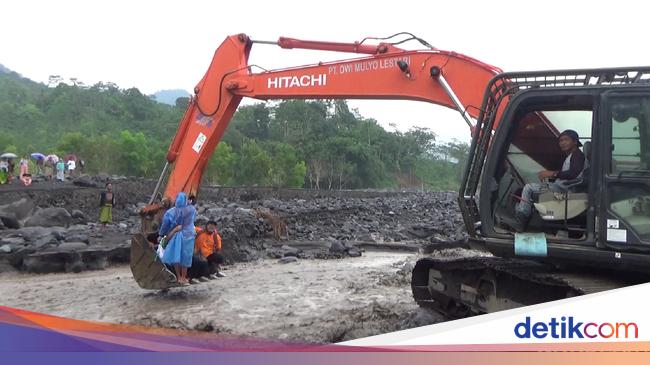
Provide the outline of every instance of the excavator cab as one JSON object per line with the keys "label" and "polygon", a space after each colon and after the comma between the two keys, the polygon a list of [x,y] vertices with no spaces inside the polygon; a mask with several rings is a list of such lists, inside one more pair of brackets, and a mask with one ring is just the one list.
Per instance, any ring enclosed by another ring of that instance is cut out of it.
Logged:
{"label": "excavator cab", "polygon": [[[650,160],[650,70],[643,69],[609,69],[503,74],[496,77],[489,86],[479,123],[480,131],[474,134],[469,164],[464,177],[460,201],[466,225],[471,236],[484,247],[500,255],[515,256],[516,233],[501,222],[513,214],[519,190],[527,183],[539,182],[537,172],[541,170],[559,170],[564,157],[557,144],[557,137],[562,130],[575,129],[580,136],[586,165],[578,179],[566,182],[564,191],[543,190],[534,196],[534,213],[525,233],[543,233],[548,249],[544,261],[570,261],[576,264],[596,265],[607,264],[626,270],[633,266],[642,271],[649,270],[647,265],[635,265],[631,255],[645,263],[650,251],[650,204],[650,173],[647,166]],[[498,121],[498,126],[492,134],[490,128]],[[575,251],[581,251],[580,257],[573,257]]]}
{"label": "excavator cab", "polygon": [[[413,271],[412,282],[413,294],[418,304],[461,316],[495,311],[554,300],[649,281],[650,271],[650,68],[620,68],[517,73],[505,73],[497,76],[489,83],[473,135],[469,159],[461,185],[459,203],[472,248],[490,251],[494,256],[443,260],[432,257],[419,260]],[[534,207],[530,222],[523,232],[518,232],[506,223],[512,218],[521,189],[528,183],[539,182],[537,174],[540,170],[559,170],[564,157],[557,144],[557,137],[564,129],[574,129],[580,135],[586,162],[580,177],[560,191],[543,189],[533,197]]]}
{"label": "excavator cab", "polygon": [[[586,228],[585,222],[589,193],[589,158],[591,151],[591,143],[593,111],[593,101],[591,96],[555,96],[534,96],[520,106],[511,123],[512,130],[504,144],[508,147],[501,152],[500,160],[493,176],[493,184],[496,188],[492,193],[493,215],[495,230],[503,232],[511,229],[513,225],[508,223],[513,219],[515,205],[522,199],[521,191],[525,184],[535,184],[538,190],[532,194],[532,216],[526,228],[529,231],[543,232],[547,234],[577,237],[583,236]],[[542,170],[560,170],[566,156],[559,148],[557,136],[565,129],[578,130],[583,145],[582,150],[585,156],[585,166],[575,179],[554,183],[549,180],[539,181],[537,173]]]}

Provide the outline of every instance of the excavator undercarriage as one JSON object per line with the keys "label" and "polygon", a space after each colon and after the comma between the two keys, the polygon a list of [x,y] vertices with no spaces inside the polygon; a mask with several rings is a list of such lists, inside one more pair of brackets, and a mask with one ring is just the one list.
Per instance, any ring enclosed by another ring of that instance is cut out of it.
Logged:
{"label": "excavator undercarriage", "polygon": [[412,280],[411,285],[414,298],[420,306],[430,308],[450,318],[458,318],[510,309],[628,286],[636,283],[633,279],[575,270],[564,270],[549,264],[526,260],[501,258],[492,256],[479,255],[470,257],[455,258],[427,257],[419,260],[412,272]]}

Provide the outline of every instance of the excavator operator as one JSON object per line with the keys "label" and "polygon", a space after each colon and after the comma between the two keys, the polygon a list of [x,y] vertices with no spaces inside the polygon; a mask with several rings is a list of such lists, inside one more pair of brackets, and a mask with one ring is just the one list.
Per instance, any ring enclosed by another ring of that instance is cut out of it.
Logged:
{"label": "excavator operator", "polygon": [[[545,179],[555,179],[553,182],[548,184],[551,191],[558,192],[566,191],[562,187],[566,182],[580,177],[583,171],[585,163],[585,156],[579,148],[583,145],[579,140],[579,136],[576,131],[569,129],[562,132],[558,138],[559,147],[567,156],[564,160],[560,171],[543,170],[538,173],[538,178],[542,181]],[[531,201],[533,193],[542,191],[540,183],[528,183],[523,188],[520,201],[517,204],[515,210],[515,220],[513,228],[519,232],[524,231],[532,214],[532,205]]]}

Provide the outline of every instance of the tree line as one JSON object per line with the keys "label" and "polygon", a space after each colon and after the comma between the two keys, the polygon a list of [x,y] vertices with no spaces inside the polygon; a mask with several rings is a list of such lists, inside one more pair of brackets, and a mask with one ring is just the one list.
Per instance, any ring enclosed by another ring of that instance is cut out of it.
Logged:
{"label": "tree line", "polygon": [[[343,100],[284,100],[241,106],[234,116],[204,173],[204,183],[223,185],[249,185],[322,189],[421,187],[433,189],[456,189],[467,153],[468,145],[458,141],[441,143],[430,129],[415,127],[406,132],[384,130],[374,119],[363,117]],[[34,82],[15,74],[0,74],[0,151],[28,155],[33,152],[64,154],[74,153],[85,160],[87,173],[106,173],[132,176],[157,177],[164,163],[166,152],[187,104],[187,98],[179,98],[174,106],[160,104],[135,88],[121,89],[115,84],[102,82],[88,86],[75,79],[65,82],[57,76],[52,76],[48,85]]]}

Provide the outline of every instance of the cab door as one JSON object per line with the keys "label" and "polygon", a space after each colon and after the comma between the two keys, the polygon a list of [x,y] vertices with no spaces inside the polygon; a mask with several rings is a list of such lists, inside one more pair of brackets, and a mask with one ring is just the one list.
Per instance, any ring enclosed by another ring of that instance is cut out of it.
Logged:
{"label": "cab door", "polygon": [[646,247],[650,249],[650,90],[624,92],[620,91],[604,93],[602,100],[602,125],[604,130],[601,136],[600,166],[602,179],[602,191],[598,217],[599,235],[599,243],[611,249],[622,251]]}

